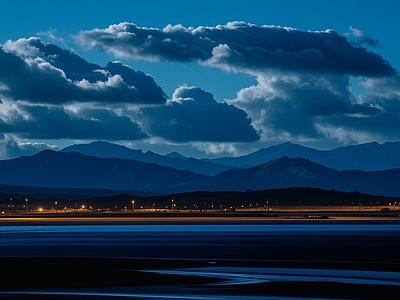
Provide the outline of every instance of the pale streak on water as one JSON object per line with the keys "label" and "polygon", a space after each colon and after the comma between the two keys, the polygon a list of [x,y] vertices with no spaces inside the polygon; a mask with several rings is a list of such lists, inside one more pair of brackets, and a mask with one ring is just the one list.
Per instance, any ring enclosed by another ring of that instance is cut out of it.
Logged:
{"label": "pale streak on water", "polygon": [[214,267],[208,267],[206,268],[199,268],[175,270],[151,270],[146,272],[153,272],[163,274],[195,276],[203,276],[223,279],[224,283],[217,283],[217,285],[226,284],[226,285],[237,284],[249,284],[266,282],[271,281],[322,281],[320,280],[335,282],[359,284],[400,285],[399,279],[394,278],[393,272],[340,270],[314,269],[272,268]]}

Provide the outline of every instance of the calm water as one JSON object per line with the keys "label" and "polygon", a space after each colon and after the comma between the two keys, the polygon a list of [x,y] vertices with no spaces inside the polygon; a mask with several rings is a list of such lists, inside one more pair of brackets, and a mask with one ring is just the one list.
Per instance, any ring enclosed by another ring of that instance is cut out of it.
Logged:
{"label": "calm water", "polygon": [[[82,225],[0,226],[0,257],[106,257],[111,258],[199,260],[208,262],[210,266],[195,268],[179,268],[140,270],[167,275],[201,276],[221,280],[215,285],[226,286],[252,285],[273,282],[332,282],[359,285],[400,287],[400,272],[383,270],[375,267],[386,264],[395,269],[399,266],[400,224],[319,224],[308,225],[298,224],[258,224],[204,225],[196,224],[174,225],[140,225]],[[136,288],[113,288],[90,290],[59,290],[23,291],[28,294],[67,295],[121,297],[137,299],[298,299],[303,297],[248,296],[209,294],[199,293],[197,288],[188,293],[182,292],[178,289],[164,293],[158,288],[144,291]],[[271,262],[310,262],[310,267],[294,268],[287,265],[280,267],[265,267]],[[329,262],[331,268],[317,268],[321,262]],[[21,291],[0,291],[2,295],[22,293]],[[340,268],[344,263],[357,269]],[[202,286],[204,290],[213,289],[212,285]],[[229,265],[224,264],[228,260]]]}
{"label": "calm water", "polygon": [[356,233],[374,233],[378,232],[383,234],[387,233],[400,232],[400,224],[355,224],[350,225],[340,224],[323,224],[319,225],[297,224],[292,225],[288,224],[246,224],[242,225],[238,224],[226,225],[221,224],[201,225],[197,224],[185,225],[174,225],[159,224],[155,225],[53,225],[31,226],[0,226],[0,233],[4,234],[9,233],[75,233],[82,232],[105,233],[143,232],[170,233],[191,232],[214,233],[218,232],[225,233],[243,233],[256,235],[260,232],[267,232],[271,234],[292,234],[294,231],[297,234],[321,233],[319,234]]}

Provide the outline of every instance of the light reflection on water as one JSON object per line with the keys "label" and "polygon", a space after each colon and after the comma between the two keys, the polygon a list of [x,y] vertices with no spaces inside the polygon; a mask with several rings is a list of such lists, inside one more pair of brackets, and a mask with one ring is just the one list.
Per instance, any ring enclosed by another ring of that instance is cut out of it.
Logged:
{"label": "light reflection on water", "polygon": [[[262,282],[283,281],[316,282],[320,281],[329,282],[335,282],[351,284],[384,285],[400,285],[399,280],[394,272],[350,270],[310,269],[278,268],[260,268],[238,267],[226,267],[210,266],[212,267],[192,268],[169,270],[144,270],[147,272],[151,272],[169,275],[198,276],[203,276],[221,279],[218,283],[210,284],[207,286],[218,285],[230,285],[262,283]],[[102,289],[95,291],[70,290],[66,291],[61,290],[55,291],[33,291],[19,292],[21,291],[9,292],[15,295],[38,295],[61,296],[100,297],[124,298],[137,299],[179,299],[202,300],[237,300],[241,299],[262,300],[282,300],[309,299],[304,297],[270,296],[256,296],[214,295],[177,293],[160,293],[156,291],[154,293],[138,292],[133,289],[125,288],[115,289]],[[315,300],[332,299],[331,297],[327,298],[312,298]],[[6,292],[0,292],[0,295],[8,294]]]}
{"label": "light reflection on water", "polygon": [[273,268],[254,268],[232,267],[208,267],[204,268],[197,268],[170,270],[150,270],[145,272],[153,272],[163,274],[193,276],[202,276],[223,279],[222,284],[230,285],[233,284],[249,284],[273,281],[326,281],[346,283],[357,284],[400,285],[400,279],[398,274],[393,272],[371,271],[352,270],[314,269]]}

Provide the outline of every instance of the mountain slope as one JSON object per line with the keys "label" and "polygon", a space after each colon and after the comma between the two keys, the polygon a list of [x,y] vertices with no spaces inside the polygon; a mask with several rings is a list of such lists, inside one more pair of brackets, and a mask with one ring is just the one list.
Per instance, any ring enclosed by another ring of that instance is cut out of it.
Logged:
{"label": "mountain slope", "polygon": [[88,156],[74,152],[69,153],[57,152],[46,150],[32,156],[8,160],[0,161],[0,168],[3,172],[0,173],[0,184],[47,187],[84,188],[96,188],[118,190],[133,190],[160,193],[196,190],[202,186],[202,182],[208,177],[187,171],[179,170],[133,160],[128,160],[112,158],[107,159]]}
{"label": "mountain slope", "polygon": [[351,192],[352,191],[359,191],[376,195],[395,196],[400,195],[400,169],[394,169],[382,171],[367,172],[359,170],[347,170],[339,171],[325,167],[302,158],[293,158],[283,157],[267,163],[246,169],[233,169],[220,173],[209,180],[207,187],[211,190],[237,190],[242,191],[248,189],[256,190],[274,188],[299,187],[306,187],[308,186],[326,189],[333,189]]}
{"label": "mountain slope", "polygon": [[78,144],[67,147],[61,150],[63,152],[78,152],[90,156],[105,158],[112,158],[131,159],[144,162],[157,164],[161,166],[170,167],[177,169],[191,171],[200,174],[212,176],[217,174],[230,168],[231,167],[224,166],[217,163],[213,163],[199,160],[192,158],[186,158],[178,154],[171,154],[167,156],[163,156],[150,151],[143,153],[142,150],[135,150],[119,145],[101,141],[97,141],[89,144]]}

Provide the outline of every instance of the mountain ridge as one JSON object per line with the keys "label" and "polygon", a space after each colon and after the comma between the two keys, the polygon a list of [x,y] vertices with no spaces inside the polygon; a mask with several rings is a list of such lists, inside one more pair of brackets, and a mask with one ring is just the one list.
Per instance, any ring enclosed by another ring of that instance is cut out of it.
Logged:
{"label": "mountain ridge", "polygon": [[10,160],[0,161],[0,169],[8,171],[0,173],[0,184],[48,187],[83,188],[104,188],[114,190],[136,190],[155,193],[163,193],[166,191],[185,191],[184,185],[188,181],[187,177],[191,178],[189,191],[192,187],[196,187],[196,182],[206,176],[191,172],[167,167],[163,167],[156,164],[132,160],[113,158],[102,158],[86,155],[76,152],[67,153],[50,150],[45,150],[34,155],[22,157]]}
{"label": "mountain ridge", "polygon": [[288,142],[265,148],[260,149],[252,153],[237,157],[227,157],[212,159],[203,159],[210,162],[215,162],[229,166],[236,167],[248,167],[258,165],[264,162],[269,161],[284,156],[292,158],[297,157],[305,158],[327,167],[339,170],[346,170],[357,169],[367,171],[374,171],[391,169],[396,168],[400,168],[400,142],[388,142],[381,144],[376,142],[340,147],[330,150],[320,150],[306,147]]}
{"label": "mountain ridge", "polygon": [[357,169],[367,171],[388,170],[386,169],[400,168],[400,142],[388,142],[381,144],[374,142],[356,145],[344,146],[328,150],[319,150],[288,142],[260,149],[250,154],[234,157],[223,157],[211,159],[208,158],[198,159],[192,157],[188,158],[176,152],[162,155],[149,151],[145,152],[106,142],[98,141],[87,144],[78,144],[67,147],[60,151],[65,152],[76,151],[87,155],[108,158],[114,157],[116,158],[131,159],[158,164],[164,166],[184,170],[188,170],[197,173],[212,176],[227,170],[233,167],[246,168],[262,164],[281,157],[286,156],[291,158],[300,157],[305,158],[327,167],[339,170],[346,170]]}
{"label": "mountain ridge", "polygon": [[344,170],[340,171],[329,168],[303,158],[290,158],[285,156],[260,165],[244,169],[236,168],[225,171],[213,176],[209,176],[196,173],[139,161],[115,158],[102,158],[90,156],[75,152],[57,152],[50,150],[46,150],[37,154],[4,161],[0,161],[0,184],[46,187],[106,189],[115,190],[131,190],[150,193],[163,194],[204,190],[219,191],[231,191],[260,190],[274,188],[299,187],[311,187],[346,191],[350,192],[355,191],[376,195],[393,196],[400,196],[400,168],[381,171]]}
{"label": "mountain ridge", "polygon": [[217,163],[213,163],[194,159],[195,158],[187,158],[177,153],[171,153],[165,156],[149,151],[144,152],[140,150],[131,149],[124,146],[119,145],[102,141],[98,141],[87,144],[77,144],[61,149],[60,152],[78,152],[90,156],[105,158],[112,158],[131,159],[144,162],[157,164],[161,166],[168,167],[195,172],[196,173],[211,176],[215,175],[230,168],[230,167],[221,165]]}

